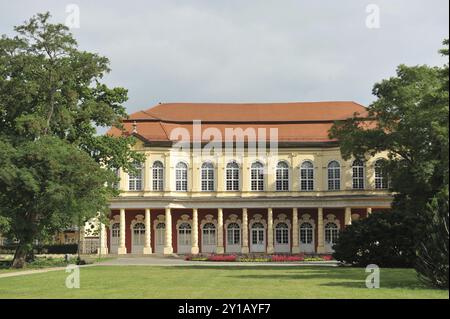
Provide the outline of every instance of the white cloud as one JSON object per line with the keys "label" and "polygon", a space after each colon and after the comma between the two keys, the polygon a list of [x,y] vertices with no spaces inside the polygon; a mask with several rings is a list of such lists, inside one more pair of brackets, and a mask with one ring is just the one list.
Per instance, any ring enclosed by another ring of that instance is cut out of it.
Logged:
{"label": "white cloud", "polygon": [[[11,33],[12,26],[19,24],[35,13],[50,10],[56,21],[63,22],[65,18],[65,5],[76,2],[80,8],[81,28],[73,31],[84,50],[99,52],[111,59],[112,73],[105,78],[109,85],[128,87],[130,100],[126,103],[130,112],[149,107],[159,102],[182,101],[238,102],[243,101],[354,100],[366,105],[372,100],[371,89],[374,83],[393,74],[398,64],[432,64],[443,63],[437,52],[443,38],[448,36],[448,0],[402,0],[364,1],[358,0],[338,1],[184,1],[69,1],[29,1],[0,3],[0,33]],[[365,27],[366,7],[371,2],[380,6],[381,29],[369,29]]]}

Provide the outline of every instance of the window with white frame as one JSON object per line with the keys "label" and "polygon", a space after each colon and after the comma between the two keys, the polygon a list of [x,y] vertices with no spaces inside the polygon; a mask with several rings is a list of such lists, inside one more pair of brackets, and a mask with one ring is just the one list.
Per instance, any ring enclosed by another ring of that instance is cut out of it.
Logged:
{"label": "window with white frame", "polygon": [[277,244],[289,244],[289,229],[287,224],[281,222],[277,224],[275,228],[275,239]]}
{"label": "window with white frame", "polygon": [[339,190],[340,188],[340,166],[338,162],[336,161],[331,161],[328,165],[328,170],[327,168],[328,174],[328,190]]}
{"label": "window with white frame", "polygon": [[289,189],[289,167],[287,163],[283,161],[282,161],[277,164],[276,171],[276,190],[279,191],[288,191]]}
{"label": "window with white frame", "polygon": [[303,162],[300,168],[300,190],[303,191],[310,191],[314,190],[314,167],[312,162],[310,161],[307,161]]}
{"label": "window with white frame", "polygon": [[145,226],[144,224],[139,222],[139,223],[134,224],[133,229],[133,245],[144,245],[145,235]]}
{"label": "window with white frame", "polygon": [[240,243],[240,228],[239,224],[235,223],[229,223],[227,227],[227,244],[230,245],[239,245]]}
{"label": "window with white frame", "polygon": [[205,223],[202,230],[202,241],[203,245],[215,245],[216,243],[216,229],[214,224],[212,223]]}
{"label": "window with white frame", "polygon": [[201,190],[204,191],[214,191],[214,167],[212,163],[210,162],[206,162],[202,164],[201,171]]}
{"label": "window with white frame", "polygon": [[153,163],[152,170],[152,186],[154,191],[163,191],[164,189],[164,167],[161,161],[156,161]]}
{"label": "window with white frame", "polygon": [[305,222],[301,224],[300,229],[300,242],[303,244],[311,244],[313,241],[313,225],[312,227],[311,223]]}
{"label": "window with white frame", "polygon": [[137,191],[142,190],[142,167],[141,163],[135,162],[133,165],[135,169],[135,172],[130,171],[128,175],[129,175],[129,190],[132,191]]}
{"label": "window with white frame", "polygon": [[179,225],[178,232],[178,242],[183,245],[190,245],[191,243],[191,225],[188,223],[182,223]]}
{"label": "window with white frame", "polygon": [[364,163],[361,159],[357,159],[353,161],[352,166],[352,173],[353,189],[364,189]]}
{"label": "window with white frame", "polygon": [[256,162],[251,165],[251,190],[254,191],[263,191],[264,189],[264,168],[263,164],[259,162]]}
{"label": "window with white frame", "polygon": [[156,245],[164,245],[165,241],[165,223],[164,223],[161,222],[156,225]]}
{"label": "window with white frame", "polygon": [[384,164],[384,160],[381,159],[376,161],[374,166],[375,170],[375,188],[378,189],[387,189],[388,187],[388,180],[387,175],[385,171]]}
{"label": "window with white frame", "polygon": [[229,191],[239,191],[240,185],[240,172],[238,163],[234,161],[227,163],[226,170],[226,190]]}
{"label": "window with white frame", "polygon": [[338,234],[339,234],[338,230],[338,226],[334,223],[332,222],[328,222],[325,226],[325,242],[328,244],[335,244],[338,238]]}
{"label": "window with white frame", "polygon": [[120,232],[120,223],[114,223],[111,227],[111,240],[113,245],[117,245],[119,244]]}
{"label": "window with white frame", "polygon": [[176,172],[175,170],[176,178],[176,191],[187,191],[187,165],[183,162],[179,162],[176,166]]}

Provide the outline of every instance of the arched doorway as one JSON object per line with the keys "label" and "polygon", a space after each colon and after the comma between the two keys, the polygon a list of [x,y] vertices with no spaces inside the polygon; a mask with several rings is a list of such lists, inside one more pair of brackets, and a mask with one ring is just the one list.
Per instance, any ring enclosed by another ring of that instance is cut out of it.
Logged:
{"label": "arched doorway", "polygon": [[216,228],[214,224],[209,222],[203,225],[202,230],[202,252],[207,253],[214,253],[216,250]]}
{"label": "arched doorway", "polygon": [[241,230],[240,225],[236,222],[232,222],[227,225],[226,240],[226,252],[229,253],[240,253],[241,251]]}
{"label": "arched doorway", "polygon": [[178,225],[178,244],[177,253],[180,254],[187,254],[191,252],[191,225],[187,222],[182,222],[182,223]]}
{"label": "arched doorway", "polygon": [[116,222],[111,225],[110,234],[110,252],[113,254],[117,254],[118,252],[119,243],[120,237],[120,223]]}
{"label": "arched doorway", "polygon": [[145,227],[144,223],[138,222],[133,225],[132,232],[132,253],[135,254],[142,254],[143,252],[144,245],[145,239]]}
{"label": "arched doorway", "polygon": [[162,253],[164,252],[165,240],[165,223],[160,221],[156,224],[154,234],[155,232],[155,253]]}
{"label": "arched doorway", "polygon": [[275,234],[274,251],[280,253],[289,253],[290,251],[290,233],[288,224],[285,222],[280,222],[276,224],[275,229]]}
{"label": "arched doorway", "polygon": [[327,222],[325,225],[325,248],[326,252],[333,252],[333,245],[336,243],[338,236],[339,229],[337,224],[333,222]]}
{"label": "arched doorway", "polygon": [[251,226],[251,240],[250,251],[253,252],[265,252],[265,228],[262,222],[254,222]]}
{"label": "arched doorway", "polygon": [[299,230],[300,246],[300,251],[306,253],[314,253],[315,251],[314,234],[314,227],[310,221],[301,223]]}

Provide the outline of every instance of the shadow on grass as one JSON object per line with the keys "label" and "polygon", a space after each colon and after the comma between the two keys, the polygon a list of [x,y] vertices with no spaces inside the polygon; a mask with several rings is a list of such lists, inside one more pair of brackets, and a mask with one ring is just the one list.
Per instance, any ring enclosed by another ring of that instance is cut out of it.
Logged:
{"label": "shadow on grass", "polygon": [[[356,289],[366,289],[365,280],[368,274],[364,268],[337,267],[319,266],[301,266],[297,267],[293,266],[219,266],[186,266],[176,267],[173,268],[182,269],[188,269],[208,271],[222,270],[234,272],[226,277],[237,279],[264,280],[313,281],[319,286],[330,287],[338,287]],[[392,289],[426,289],[428,287],[418,280],[415,274],[409,269],[381,269],[380,277],[381,283],[381,288]],[[254,270],[271,272],[266,274],[248,274],[247,271],[256,271]],[[323,282],[328,280],[330,282]]]}

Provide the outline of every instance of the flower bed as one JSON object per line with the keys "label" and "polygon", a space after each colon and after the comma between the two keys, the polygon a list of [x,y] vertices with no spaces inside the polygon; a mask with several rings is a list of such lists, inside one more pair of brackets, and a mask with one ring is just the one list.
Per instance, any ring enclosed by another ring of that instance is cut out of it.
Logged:
{"label": "flower bed", "polygon": [[192,261],[200,261],[223,262],[304,262],[330,261],[333,260],[332,255],[314,255],[306,256],[302,254],[294,255],[268,255],[254,254],[232,255],[213,255],[189,255],[185,257],[185,260]]}
{"label": "flower bed", "polygon": [[271,257],[271,261],[274,262],[293,262],[304,261],[304,259],[305,259],[303,255],[272,255]]}

